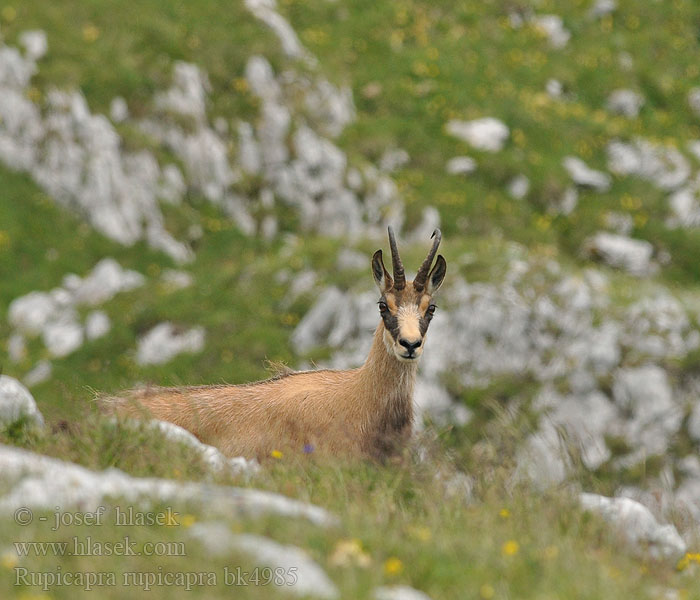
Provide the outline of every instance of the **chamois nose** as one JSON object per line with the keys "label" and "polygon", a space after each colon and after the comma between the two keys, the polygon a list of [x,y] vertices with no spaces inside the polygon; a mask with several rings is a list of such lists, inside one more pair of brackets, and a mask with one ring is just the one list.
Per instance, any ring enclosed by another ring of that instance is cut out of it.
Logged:
{"label": "chamois nose", "polygon": [[411,341],[404,338],[399,338],[399,344],[405,348],[408,352],[409,356],[413,355],[415,350],[420,347],[422,343],[421,338],[415,341]]}

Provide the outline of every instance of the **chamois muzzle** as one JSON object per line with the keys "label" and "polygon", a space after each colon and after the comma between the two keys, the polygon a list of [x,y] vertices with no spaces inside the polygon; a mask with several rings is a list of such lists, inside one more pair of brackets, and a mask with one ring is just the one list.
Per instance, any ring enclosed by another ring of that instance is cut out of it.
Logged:
{"label": "chamois muzzle", "polygon": [[430,238],[434,240],[431,248],[427,256],[418,271],[413,282],[414,288],[419,292],[424,290],[428,275],[441,240],[441,230],[436,228]]}

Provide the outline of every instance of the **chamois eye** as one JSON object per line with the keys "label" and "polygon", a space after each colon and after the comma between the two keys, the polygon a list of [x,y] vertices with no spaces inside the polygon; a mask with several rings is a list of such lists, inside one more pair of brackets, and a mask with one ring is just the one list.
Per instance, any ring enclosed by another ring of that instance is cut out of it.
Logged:
{"label": "chamois eye", "polygon": [[432,317],[434,314],[436,310],[437,306],[433,304],[432,304],[427,308],[426,313],[427,316]]}
{"label": "chamois eye", "polygon": [[386,312],[388,309],[388,307],[386,303],[382,301],[381,300],[378,304],[380,312]]}

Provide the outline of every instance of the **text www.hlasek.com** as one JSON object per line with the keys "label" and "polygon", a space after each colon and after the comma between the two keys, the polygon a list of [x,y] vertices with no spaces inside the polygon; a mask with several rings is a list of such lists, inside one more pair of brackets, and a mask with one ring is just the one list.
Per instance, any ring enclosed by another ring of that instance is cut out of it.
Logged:
{"label": "text www.hlasek.com", "polygon": [[95,540],[90,536],[83,538],[75,536],[69,541],[32,541],[14,542],[14,548],[19,557],[30,556],[187,556],[185,542],[145,542],[139,548],[136,541],[127,536],[116,542],[102,542]]}

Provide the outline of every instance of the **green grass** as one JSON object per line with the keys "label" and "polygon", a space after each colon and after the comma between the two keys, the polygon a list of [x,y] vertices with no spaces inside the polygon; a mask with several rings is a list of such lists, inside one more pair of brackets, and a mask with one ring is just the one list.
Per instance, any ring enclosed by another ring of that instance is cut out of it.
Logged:
{"label": "green grass", "polygon": [[[321,505],[340,517],[341,526],[324,529],[299,520],[268,517],[253,519],[226,518],[221,526],[236,532],[264,534],[279,542],[303,546],[338,585],[344,598],[365,598],[375,585],[403,583],[421,589],[436,599],[474,597],[564,598],[655,597],[654,587],[665,586],[688,590],[689,598],[700,592],[696,578],[667,564],[638,560],[622,549],[621,543],[599,519],[582,512],[564,489],[539,494],[523,484],[512,485],[513,465],[504,444],[490,460],[475,449],[474,492],[469,502],[463,493],[447,491],[444,481],[456,468],[437,442],[426,440],[428,456],[419,462],[409,455],[388,464],[327,462],[289,457],[270,462],[251,481],[220,475],[213,480],[220,484],[250,485]],[[148,542],[183,542],[187,556],[129,557],[22,557],[17,566],[10,562],[0,568],[0,584],[21,595],[26,588],[13,586],[15,576],[9,567],[20,566],[31,572],[55,572],[59,563],[63,572],[114,572],[120,583],[124,572],[214,572],[220,585],[195,587],[190,595],[209,598],[228,597],[233,591],[223,583],[224,567],[250,571],[256,566],[244,555],[233,553],[222,558],[208,558],[186,534],[191,523],[208,520],[206,507],[178,506],[178,526],[116,526],[114,513],[108,511],[100,526],[66,526],[52,532],[54,511],[36,511],[33,524],[21,528],[7,519],[0,521],[3,541],[84,541],[89,534],[94,542],[119,542],[127,534],[141,551]],[[210,480],[202,466],[185,450],[145,430],[119,429],[94,415],[77,424],[48,433],[16,432],[9,441],[36,451],[64,457],[96,469],[117,466],[137,475],[166,477],[178,480]],[[338,555],[338,545],[350,541],[361,548],[366,564],[353,555],[343,561]],[[253,598],[270,597],[269,588],[251,586],[235,589],[238,597]],[[73,598],[78,590],[74,585],[50,589],[51,598]],[[100,597],[119,598],[129,591],[121,584],[100,589]],[[174,586],[154,586],[148,597],[172,597]],[[165,505],[152,507],[154,512],[168,510]]]}
{"label": "green grass", "polygon": [[[411,455],[391,464],[320,462],[287,457],[270,463],[252,480],[210,474],[190,452],[149,432],[117,429],[96,414],[93,391],[112,392],[145,382],[168,385],[250,381],[266,377],[265,360],[297,363],[289,335],[314,299],[309,293],[288,306],[283,300],[288,289],[275,278],[282,269],[317,271],[320,285],[333,283],[346,289],[371,286],[369,259],[377,245],[361,240],[356,248],[369,256],[365,272],[337,272],[334,261],[344,242],[303,235],[294,246],[245,238],[200,197],[188,194],[182,206],[164,208],[168,229],[182,240],[193,223],[206,232],[195,245],[194,286],[177,292],[163,287],[158,276],[173,263],[140,243],[129,249],[108,241],[58,207],[25,176],[0,169],[0,341],[8,338],[7,306],[16,296],[57,286],[68,271],[84,276],[105,255],[148,276],[145,287],[115,297],[103,307],[114,323],[109,335],[54,363],[52,380],[31,389],[50,426],[43,434],[18,428],[0,435],[1,441],[98,469],[117,467],[135,475],[259,487],[316,503],[340,516],[341,527],[324,530],[293,519],[225,520],[231,530],[259,533],[306,548],[340,587],[343,598],[365,598],[376,584],[409,583],[434,598],[659,598],[665,588],[683,590],[681,597],[700,597],[697,572],[631,557],[605,525],[578,509],[566,486],[544,494],[514,481],[515,447],[531,430],[531,416],[524,409],[513,422],[506,418],[516,401],[527,401],[537,386],[527,375],[497,378],[483,389],[450,388],[476,413],[468,427],[427,430],[428,458],[422,462]],[[429,2],[425,0],[321,2],[286,0],[278,3],[306,45],[320,60],[319,74],[352,86],[359,116],[338,142],[354,162],[376,161],[389,146],[406,148],[412,161],[394,176],[407,204],[408,226],[416,224],[426,203],[440,209],[449,269],[473,282],[501,280],[512,258],[521,254],[539,265],[554,257],[569,274],[590,266],[579,254],[584,238],[602,228],[608,211],[630,212],[635,222],[634,236],[647,239],[671,257],[658,276],[643,281],[607,270],[614,312],[663,285],[691,301],[698,297],[700,232],[666,230],[664,194],[634,178],[616,179],[609,194],[581,191],[578,208],[569,217],[550,215],[550,206],[570,183],[560,161],[572,153],[597,169],[605,166],[604,146],[610,139],[643,137],[682,148],[688,140],[700,138],[700,125],[686,104],[687,89],[697,84],[699,4],[686,0],[658,4],[619,0],[616,14],[600,22],[586,18],[590,2],[538,2],[537,13],[560,13],[573,35],[567,48],[554,51],[534,27],[510,28],[508,11],[531,6],[526,1]],[[241,79],[248,56],[263,53],[278,71],[289,66],[272,34],[249,15],[240,2],[145,0],[135,6],[110,0],[21,1],[0,4],[3,40],[13,44],[23,29],[45,28],[50,48],[34,80],[32,94],[40,103],[49,87],[81,88],[94,112],[106,112],[114,95],[124,96],[134,117],[147,115],[155,92],[169,86],[174,59],[195,62],[208,73],[212,86],[208,116],[254,120],[258,110]],[[27,558],[20,564],[32,570],[95,571],[215,571],[220,579],[224,566],[253,567],[244,555],[211,560],[187,540],[188,557],[128,558]],[[166,320],[207,329],[207,345],[201,354],[180,356],[162,367],[140,367],[133,361],[137,338],[152,326]],[[70,527],[53,533],[37,521],[24,528],[0,518],[0,540],[66,540],[75,535],[114,542],[128,534],[141,542],[186,540],[185,526],[120,529]],[[477,152],[443,133],[446,120],[498,116],[512,129],[507,147],[497,155]],[[635,472],[576,473],[571,477],[588,491],[612,493],[621,482],[645,483],[656,467],[653,460]],[[639,90],[647,100],[638,119],[611,116],[603,109],[608,93],[621,86]],[[270,598],[270,587],[231,588],[221,585],[188,591],[193,597]],[[445,492],[435,473],[466,470],[474,478],[472,500]],[[41,344],[32,340],[26,360],[13,365],[0,344],[2,372],[20,378],[46,354]],[[342,540],[358,540],[370,565],[337,565],[333,557]],[[478,171],[465,179],[444,174],[446,160],[462,153],[477,158]],[[514,201],[504,192],[507,181],[521,172],[532,180],[528,198]],[[0,564],[3,597],[34,597],[33,591],[14,586],[12,570]],[[557,103],[543,93],[548,78],[562,80],[569,99]],[[119,128],[127,148],[143,148],[144,137],[127,124]],[[679,377],[697,371],[697,355],[670,365]],[[402,248],[406,264],[418,264],[425,248]],[[296,217],[286,212],[280,216],[283,232],[296,232]],[[50,598],[75,598],[74,586],[51,589]],[[246,179],[239,190],[253,197],[262,182]],[[124,587],[96,591],[100,598],[125,597]],[[632,71],[619,66],[621,51],[635,57]],[[172,587],[149,591],[151,598],[172,597]],[[188,507],[195,521],[208,520],[207,510]],[[696,450],[687,439],[678,439],[678,453]],[[305,358],[321,360],[329,351],[319,347]],[[547,292],[546,276],[534,288]]]}

